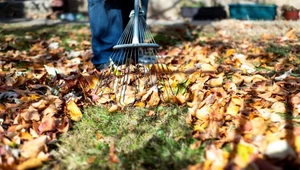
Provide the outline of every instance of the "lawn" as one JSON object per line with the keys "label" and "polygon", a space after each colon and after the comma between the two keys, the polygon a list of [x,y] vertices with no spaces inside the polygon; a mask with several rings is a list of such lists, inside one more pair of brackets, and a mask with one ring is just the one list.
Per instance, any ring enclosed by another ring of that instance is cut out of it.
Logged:
{"label": "lawn", "polygon": [[32,168],[47,169],[223,169],[227,168],[242,169],[295,169],[299,166],[300,138],[299,127],[300,89],[299,84],[300,64],[299,26],[298,22],[256,22],[225,20],[201,27],[193,26],[186,26],[167,28],[159,25],[151,28],[157,42],[161,45],[160,54],[166,57],[165,63],[172,71],[169,77],[176,92],[167,100],[157,99],[158,103],[152,105],[149,98],[140,101],[134,100],[138,105],[123,107],[112,100],[104,101],[97,96],[99,78],[90,61],[91,55],[90,33],[88,25],[80,24],[70,24],[21,29],[9,28],[0,28],[0,116],[1,120],[0,137],[1,169],[28,169]]}

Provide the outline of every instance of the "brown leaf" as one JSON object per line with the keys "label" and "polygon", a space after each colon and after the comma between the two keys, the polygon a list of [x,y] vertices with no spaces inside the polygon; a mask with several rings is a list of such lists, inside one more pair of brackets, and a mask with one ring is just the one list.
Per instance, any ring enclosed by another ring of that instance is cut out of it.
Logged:
{"label": "brown leaf", "polygon": [[150,110],[150,111],[146,113],[146,116],[149,116],[147,117],[152,116],[156,114],[154,111]]}
{"label": "brown leaf", "polygon": [[116,154],[115,153],[115,147],[114,143],[111,143],[110,148],[109,154],[109,158],[110,162],[115,163],[119,163],[119,160]]}
{"label": "brown leaf", "polygon": [[38,101],[33,103],[32,104],[33,107],[39,110],[45,109],[48,103],[46,100],[42,99]]}
{"label": "brown leaf", "polygon": [[156,87],[154,91],[153,89],[153,92],[150,97],[150,98],[147,103],[147,107],[156,106],[159,104],[160,100],[159,95]]}
{"label": "brown leaf", "polygon": [[58,110],[56,105],[52,103],[46,108],[46,109],[42,111],[42,115],[45,117],[49,117],[49,118],[53,116],[57,113]]}
{"label": "brown leaf", "polygon": [[37,109],[36,110],[33,106],[29,106],[29,108],[27,109],[22,110],[21,113],[20,112],[22,118],[27,121],[39,121],[40,119],[40,115]]}
{"label": "brown leaf", "polygon": [[96,156],[92,156],[88,158],[87,162],[90,164],[94,163],[97,157]]}
{"label": "brown leaf", "polygon": [[70,122],[68,121],[70,121],[68,117],[65,117],[61,118],[61,119],[58,125],[57,126],[57,130],[62,133],[67,132],[69,128],[70,124]]}
{"label": "brown leaf", "polygon": [[260,135],[264,134],[266,129],[267,129],[267,124],[264,120],[264,119],[260,117],[257,117],[251,120],[252,130],[253,135]]}
{"label": "brown leaf", "polygon": [[41,123],[38,128],[39,132],[42,133],[49,131],[52,131],[56,129],[58,122],[58,120],[54,117],[52,117],[42,122]]}
{"label": "brown leaf", "polygon": [[280,38],[280,41],[283,42],[289,40],[296,40],[297,38],[296,34],[294,33],[296,33],[296,29],[294,28],[290,28],[285,34],[284,36]]}
{"label": "brown leaf", "polygon": [[45,150],[46,144],[47,136],[41,136],[33,140],[25,142],[21,147],[21,155],[26,158],[36,158],[41,151]]}
{"label": "brown leaf", "polygon": [[300,113],[300,93],[292,95],[290,99],[290,103],[292,107],[293,111],[293,116],[298,116]]}
{"label": "brown leaf", "polygon": [[0,103],[0,114],[2,114],[6,112],[6,108],[5,105],[4,105]]}

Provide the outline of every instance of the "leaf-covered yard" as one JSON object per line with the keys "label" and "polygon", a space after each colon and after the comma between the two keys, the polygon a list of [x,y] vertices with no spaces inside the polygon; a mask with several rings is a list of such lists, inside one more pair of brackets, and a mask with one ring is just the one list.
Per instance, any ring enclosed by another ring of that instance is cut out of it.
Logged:
{"label": "leaf-covered yard", "polygon": [[32,168],[51,169],[205,169],[298,169],[300,162],[300,78],[300,44],[299,23],[279,21],[273,22],[253,22],[226,20],[200,27],[188,25],[170,28],[156,26],[152,28],[155,39],[161,46],[161,54],[166,58],[165,63],[172,72],[169,76],[173,88],[177,88],[177,93],[166,102],[157,98],[158,103],[152,105],[148,98],[132,107],[122,108],[113,101],[103,100],[97,96],[99,79],[98,73],[93,67],[90,61],[91,56],[90,31],[87,25],[71,24],[32,28],[0,28],[0,169],[28,169]]}

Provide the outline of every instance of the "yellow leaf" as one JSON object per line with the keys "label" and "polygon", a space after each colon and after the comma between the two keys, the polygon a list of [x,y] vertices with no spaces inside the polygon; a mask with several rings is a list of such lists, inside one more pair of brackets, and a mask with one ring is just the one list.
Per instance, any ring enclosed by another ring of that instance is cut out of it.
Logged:
{"label": "yellow leaf", "polygon": [[295,136],[295,140],[294,144],[295,148],[298,153],[300,152],[300,136]]}
{"label": "yellow leaf", "polygon": [[197,125],[194,126],[194,131],[199,131],[201,134],[201,132],[205,132],[205,130],[202,126],[197,124]]}
{"label": "yellow leaf", "polygon": [[42,152],[39,153],[37,157],[37,159],[41,160],[42,162],[49,161],[50,157],[50,155],[49,154],[42,151]]}
{"label": "yellow leaf", "polygon": [[194,130],[197,131],[201,132],[205,132],[205,129],[208,127],[209,123],[208,121],[204,121],[200,124],[196,124],[194,127]]}
{"label": "yellow leaf", "polygon": [[236,96],[235,96],[231,98],[231,101],[236,105],[237,105],[241,106],[242,104],[242,102],[240,98]]}
{"label": "yellow leaf", "polygon": [[218,70],[216,68],[209,64],[205,64],[207,63],[201,65],[201,71],[206,72],[215,72]]}
{"label": "yellow leaf", "polygon": [[181,104],[187,103],[186,102],[189,96],[188,94],[183,94],[179,93],[176,95],[176,98],[180,103]]}
{"label": "yellow leaf", "polygon": [[254,154],[255,151],[253,146],[244,142],[243,143],[239,143],[237,146],[237,155],[242,159],[239,159],[243,162],[239,162],[239,164],[241,167],[242,168],[247,165],[250,161],[250,157]]}
{"label": "yellow leaf", "polygon": [[145,103],[141,101],[141,102],[134,103],[136,104],[133,106],[144,108],[145,107]]}
{"label": "yellow leaf", "polygon": [[95,76],[87,76],[83,77],[85,78],[88,83],[88,84],[87,88],[90,89],[95,89],[99,83],[99,78]]}
{"label": "yellow leaf", "polygon": [[198,69],[195,67],[195,65],[194,61],[189,62],[187,65],[184,66],[182,71],[187,72],[194,72]]}
{"label": "yellow leaf", "polygon": [[268,125],[267,124],[263,118],[261,117],[255,117],[254,119],[250,120],[252,125],[252,131],[253,135],[261,135],[265,133],[265,129],[266,130]]}
{"label": "yellow leaf", "polygon": [[112,105],[108,110],[108,112],[112,113],[113,112],[117,111],[118,110],[118,106],[116,105]]}
{"label": "yellow leaf", "polygon": [[238,106],[232,103],[229,103],[231,104],[227,107],[226,114],[230,115],[235,116],[238,114],[240,107],[241,106]]}
{"label": "yellow leaf", "polygon": [[127,106],[133,104],[135,101],[136,100],[134,95],[120,94],[119,94],[117,98],[117,102],[122,106]]}
{"label": "yellow leaf", "polygon": [[36,158],[31,158],[29,159],[17,166],[17,170],[23,170],[34,169],[40,167],[42,165],[42,161]]}
{"label": "yellow leaf", "polygon": [[236,50],[234,49],[228,49],[226,52],[226,57],[229,57],[236,53]]}
{"label": "yellow leaf", "polygon": [[220,74],[219,73],[218,78],[214,78],[210,80],[207,82],[210,87],[217,87],[222,85],[223,83],[223,74],[224,73]]}
{"label": "yellow leaf", "polygon": [[31,94],[27,96],[22,96],[19,100],[23,102],[35,101],[36,100],[40,98],[40,96],[36,94]]}
{"label": "yellow leaf", "polygon": [[211,112],[212,112],[212,108],[210,106],[207,105],[203,106],[200,110],[199,108],[196,112],[196,115],[197,119],[202,120],[206,120]]}
{"label": "yellow leaf", "polygon": [[27,132],[21,132],[20,134],[20,138],[24,140],[32,140],[33,139],[32,135],[31,135]]}
{"label": "yellow leaf", "polygon": [[281,42],[289,40],[293,40],[297,39],[296,33],[295,35],[296,29],[294,28],[290,28],[285,34],[284,36],[280,38],[280,40]]}
{"label": "yellow leaf", "polygon": [[282,102],[276,102],[270,107],[277,113],[286,113],[286,105]]}
{"label": "yellow leaf", "polygon": [[230,115],[235,116],[237,115],[239,111],[241,106],[242,106],[242,102],[240,98],[236,96],[233,96],[231,99],[230,103],[226,110],[226,114]]}
{"label": "yellow leaf", "polygon": [[70,100],[66,105],[67,112],[71,119],[71,120],[76,121],[80,121],[82,117],[82,113],[81,111],[73,100]]}
{"label": "yellow leaf", "polygon": [[240,74],[233,74],[232,77],[232,82],[237,85],[240,85],[244,80],[241,76]]}

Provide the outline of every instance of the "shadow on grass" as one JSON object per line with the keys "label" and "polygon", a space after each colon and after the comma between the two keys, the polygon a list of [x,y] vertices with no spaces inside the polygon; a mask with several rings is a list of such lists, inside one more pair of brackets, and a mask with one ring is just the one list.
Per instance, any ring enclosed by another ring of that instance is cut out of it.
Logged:
{"label": "shadow on grass", "polygon": [[88,25],[82,24],[57,24],[59,25],[43,26],[28,27],[22,28],[18,28],[0,29],[0,53],[2,61],[9,63],[13,63],[19,65],[23,63],[31,64],[38,63],[38,64],[53,63],[57,62],[59,59],[65,56],[65,52],[68,52],[74,50],[85,50],[90,48],[90,46],[81,44],[85,41],[89,42],[91,37]]}
{"label": "shadow on grass", "polygon": [[[108,113],[104,108],[95,107],[86,109],[84,118],[81,122],[77,123],[71,132],[63,135],[57,151],[53,153],[58,162],[49,166],[52,168],[57,165],[63,169],[181,169],[185,168],[189,165],[198,163],[203,160],[203,151],[205,144],[198,143],[192,136],[192,131],[185,122],[186,108],[180,108],[176,106],[171,106],[161,107],[154,109],[155,115],[147,115],[150,110],[142,109],[127,110],[125,113]],[[110,150],[114,146],[114,153],[118,159],[117,163],[111,162],[110,155],[112,154]]]}

